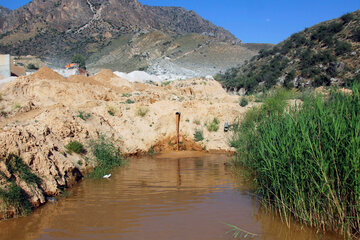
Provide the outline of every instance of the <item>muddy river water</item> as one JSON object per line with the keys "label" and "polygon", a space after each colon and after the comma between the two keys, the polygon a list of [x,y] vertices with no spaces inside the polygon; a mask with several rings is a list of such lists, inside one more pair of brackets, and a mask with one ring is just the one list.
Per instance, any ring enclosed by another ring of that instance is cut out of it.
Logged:
{"label": "muddy river water", "polygon": [[241,179],[235,180],[231,170],[223,164],[228,158],[225,154],[173,153],[140,158],[131,159],[126,167],[115,169],[110,179],[92,180],[85,180],[70,190],[68,196],[63,197],[36,210],[29,216],[0,222],[0,240],[35,239],[112,239],[137,240],[144,239],[148,240],[187,239],[232,239],[231,233],[225,234],[231,228],[224,223],[230,223],[257,235],[254,239],[287,239],[291,240],[304,239],[338,239],[335,235],[317,233],[313,230],[294,224],[289,227],[281,222],[278,218],[262,212],[257,201],[246,184],[241,184]]}

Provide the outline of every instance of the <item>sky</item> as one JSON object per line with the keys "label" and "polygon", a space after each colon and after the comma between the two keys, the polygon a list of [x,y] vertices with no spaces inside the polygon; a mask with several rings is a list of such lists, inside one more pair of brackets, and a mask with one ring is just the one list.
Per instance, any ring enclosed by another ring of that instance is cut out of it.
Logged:
{"label": "sky", "polygon": [[[320,22],[339,17],[344,14],[350,12],[360,9],[360,0],[258,0],[139,0],[141,3],[156,6],[178,6],[183,7],[188,10],[193,10],[201,16],[218,26],[224,27],[241,40],[246,43],[278,43],[284,40],[292,34],[302,30],[307,27],[310,27]],[[11,9],[15,9],[31,1],[28,0],[0,0],[0,5]]]}

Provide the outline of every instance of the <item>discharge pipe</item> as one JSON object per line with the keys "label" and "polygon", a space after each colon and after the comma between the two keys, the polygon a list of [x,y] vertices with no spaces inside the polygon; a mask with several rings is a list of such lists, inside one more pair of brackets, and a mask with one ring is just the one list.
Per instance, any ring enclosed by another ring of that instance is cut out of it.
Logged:
{"label": "discharge pipe", "polygon": [[176,112],[176,123],[177,139],[177,150],[178,152],[180,148],[179,147],[179,132],[180,118],[181,114],[180,112]]}

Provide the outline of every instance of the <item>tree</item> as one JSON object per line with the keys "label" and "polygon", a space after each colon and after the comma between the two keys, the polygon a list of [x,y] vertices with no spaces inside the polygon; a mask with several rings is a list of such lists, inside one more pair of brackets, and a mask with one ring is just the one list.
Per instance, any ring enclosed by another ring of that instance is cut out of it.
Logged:
{"label": "tree", "polygon": [[80,54],[77,54],[73,56],[72,59],[72,63],[76,63],[79,64],[79,67],[85,69],[86,69],[86,62],[85,57]]}
{"label": "tree", "polygon": [[294,84],[292,82],[294,79],[296,75],[296,74],[295,70],[291,70],[293,71],[289,72],[285,78],[284,82],[284,86],[289,89],[294,87]]}

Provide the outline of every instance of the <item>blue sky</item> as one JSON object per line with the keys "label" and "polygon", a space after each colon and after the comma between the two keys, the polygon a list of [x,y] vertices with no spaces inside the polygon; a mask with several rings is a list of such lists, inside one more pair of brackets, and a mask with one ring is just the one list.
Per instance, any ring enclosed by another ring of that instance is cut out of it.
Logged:
{"label": "blue sky", "polygon": [[[296,0],[138,0],[144,4],[158,6],[180,6],[189,10],[193,10],[203,17],[209,20],[215,24],[223,27],[231,32],[238,38],[244,42],[269,43],[277,43],[285,39],[293,33],[303,30],[305,27],[309,27],[320,22],[334,18],[339,17],[345,13],[354,11],[360,8],[360,0],[304,0],[300,1]],[[0,5],[13,9],[31,1],[27,0],[0,0]]]}

